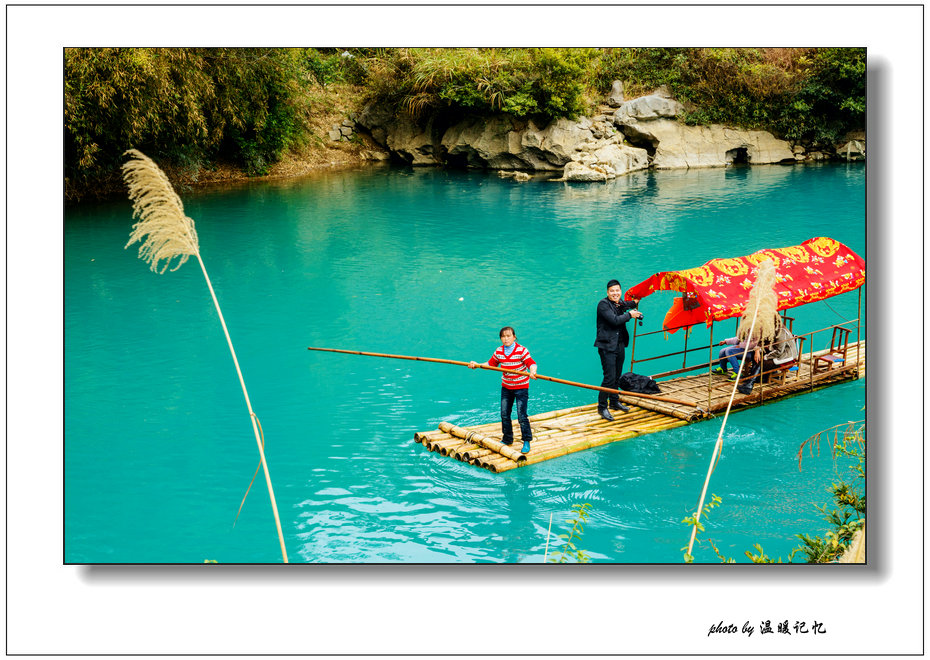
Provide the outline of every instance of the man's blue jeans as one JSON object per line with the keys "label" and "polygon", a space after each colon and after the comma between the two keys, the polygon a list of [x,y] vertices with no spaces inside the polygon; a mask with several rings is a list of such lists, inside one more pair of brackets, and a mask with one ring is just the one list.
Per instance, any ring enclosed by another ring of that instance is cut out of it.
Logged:
{"label": "man's blue jeans", "polygon": [[726,370],[728,361],[729,363],[735,373],[739,374],[740,364],[740,358],[745,349],[736,345],[723,348],[719,353],[720,360],[719,365],[721,369]]}
{"label": "man's blue jeans", "polygon": [[523,441],[531,441],[532,433],[527,413],[528,395],[528,388],[512,390],[502,386],[501,391],[501,412],[503,443],[508,444],[513,442],[513,433],[511,417],[514,402],[516,402],[517,414]]}

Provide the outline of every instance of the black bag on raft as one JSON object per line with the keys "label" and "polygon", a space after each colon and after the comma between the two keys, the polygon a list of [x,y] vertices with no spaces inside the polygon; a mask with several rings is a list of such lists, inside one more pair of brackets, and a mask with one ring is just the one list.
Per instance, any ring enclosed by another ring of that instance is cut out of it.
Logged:
{"label": "black bag on raft", "polygon": [[636,374],[631,372],[627,372],[622,374],[619,380],[619,389],[627,391],[648,394],[657,394],[662,392],[656,382],[648,376]]}

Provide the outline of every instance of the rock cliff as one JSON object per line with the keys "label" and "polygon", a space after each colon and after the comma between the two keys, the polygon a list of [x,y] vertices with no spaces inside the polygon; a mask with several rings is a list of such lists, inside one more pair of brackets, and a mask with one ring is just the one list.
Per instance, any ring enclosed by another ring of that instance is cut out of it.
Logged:
{"label": "rock cliff", "polygon": [[[737,163],[756,164],[790,163],[823,158],[823,154],[806,152],[804,148],[776,138],[769,132],[737,129],[719,125],[689,126],[677,120],[685,108],[662,88],[652,94],[628,100],[623,99],[622,85],[617,81],[599,114],[574,120],[560,119],[542,127],[530,120],[522,120],[506,115],[467,117],[458,121],[442,123],[437,117],[418,122],[408,115],[396,115],[374,106],[366,107],[356,119],[355,126],[367,132],[396,159],[414,165],[448,165],[502,170],[561,173],[560,181],[605,181],[637,170],[710,167],[723,167]],[[862,133],[837,146],[837,155],[849,158],[865,158],[865,137]]]}

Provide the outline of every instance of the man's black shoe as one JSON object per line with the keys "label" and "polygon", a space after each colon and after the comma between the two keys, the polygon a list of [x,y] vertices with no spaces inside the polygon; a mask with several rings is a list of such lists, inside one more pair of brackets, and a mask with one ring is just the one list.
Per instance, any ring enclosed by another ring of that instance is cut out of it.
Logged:
{"label": "man's black shoe", "polygon": [[609,407],[614,410],[618,410],[627,413],[630,409],[626,405],[622,404],[618,401],[619,402],[610,402]]}
{"label": "man's black shoe", "polygon": [[510,446],[513,444],[513,440],[512,438],[509,440],[505,440],[503,439],[501,440],[502,444],[507,445],[505,446]]}
{"label": "man's black shoe", "polygon": [[598,414],[604,419],[611,422],[615,420],[614,419],[610,412],[606,408],[602,409],[598,408]]}

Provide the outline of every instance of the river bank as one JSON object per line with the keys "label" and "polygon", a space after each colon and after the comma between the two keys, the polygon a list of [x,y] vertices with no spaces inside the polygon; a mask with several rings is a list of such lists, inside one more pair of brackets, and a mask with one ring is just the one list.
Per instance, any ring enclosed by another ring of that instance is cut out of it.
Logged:
{"label": "river bank", "polygon": [[[415,117],[364,101],[362,89],[344,85],[324,88],[318,97],[317,112],[307,119],[307,142],[290,150],[258,176],[233,163],[194,164],[183,167],[163,162],[163,169],[180,191],[247,182],[301,177],[328,170],[353,168],[373,163],[493,170],[521,181],[539,173],[558,181],[602,182],[645,169],[682,169],[773,164],[790,165],[839,160],[865,160],[865,131],[852,131],[829,149],[780,139],[768,132],[717,125],[688,125],[679,118],[684,108],[663,87],[645,95],[625,100],[620,82],[616,80],[610,95],[589,115],[542,124],[505,115],[472,115],[451,120],[440,116]],[[98,200],[124,195],[124,187],[118,171],[96,184],[89,196]]]}

